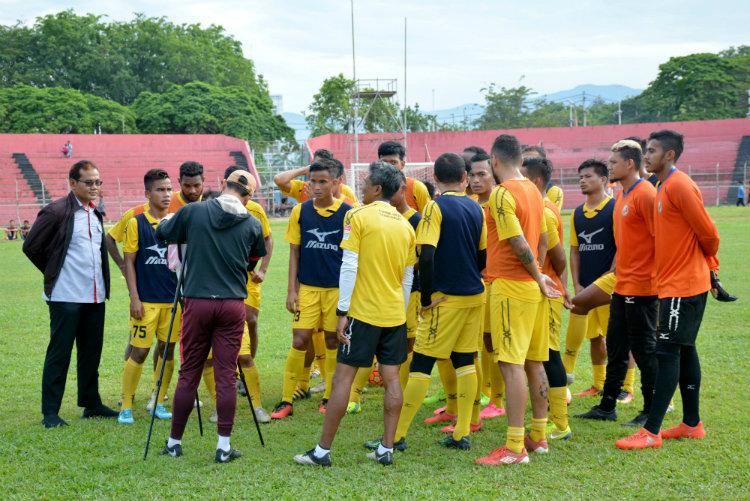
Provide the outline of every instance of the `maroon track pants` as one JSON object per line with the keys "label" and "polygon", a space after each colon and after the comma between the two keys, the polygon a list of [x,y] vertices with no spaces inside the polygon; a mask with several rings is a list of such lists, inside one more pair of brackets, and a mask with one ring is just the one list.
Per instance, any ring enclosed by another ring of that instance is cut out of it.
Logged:
{"label": "maroon track pants", "polygon": [[180,339],[181,363],[178,380],[174,395],[171,437],[175,439],[181,439],[189,416],[193,409],[196,390],[200,383],[203,370],[210,348],[212,351],[217,400],[216,405],[218,417],[218,434],[222,436],[230,436],[232,430],[236,407],[236,390],[235,385],[237,362],[246,316],[246,309],[242,299],[217,299],[185,298]]}

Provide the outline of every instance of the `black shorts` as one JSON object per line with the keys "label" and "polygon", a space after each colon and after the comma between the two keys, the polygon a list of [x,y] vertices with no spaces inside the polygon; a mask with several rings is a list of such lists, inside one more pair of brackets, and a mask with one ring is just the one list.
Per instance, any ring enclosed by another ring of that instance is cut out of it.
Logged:
{"label": "black shorts", "polygon": [[371,367],[373,360],[375,355],[379,363],[385,365],[400,365],[406,361],[407,355],[407,337],[405,324],[393,327],[378,327],[350,317],[349,325],[344,333],[351,343],[347,345],[340,343],[337,356],[337,362],[355,367]]}
{"label": "black shorts", "polygon": [[654,344],[656,336],[659,302],[657,296],[624,296],[613,292],[610,305],[610,313],[607,334],[607,345],[612,340],[623,340],[632,342],[635,338],[642,338]]}
{"label": "black shorts", "polygon": [[685,297],[663,298],[659,300],[659,317],[657,331],[657,343],[669,343],[683,345],[694,345],[702,320],[707,300],[707,292],[695,296]]}

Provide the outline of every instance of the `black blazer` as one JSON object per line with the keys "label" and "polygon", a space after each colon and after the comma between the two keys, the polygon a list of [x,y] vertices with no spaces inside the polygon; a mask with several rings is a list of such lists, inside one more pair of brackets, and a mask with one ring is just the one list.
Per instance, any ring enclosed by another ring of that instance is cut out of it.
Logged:
{"label": "black blazer", "polygon": [[[30,260],[44,274],[44,291],[47,297],[50,297],[62,267],[71,240],[74,227],[74,213],[80,205],[72,191],[66,197],[56,200],[40,210],[23,245],[23,251]],[[106,298],[109,299],[110,287],[110,281],[109,264],[104,235],[100,247],[103,277],[106,291]],[[100,212],[95,209],[93,210],[103,227],[103,218]]]}

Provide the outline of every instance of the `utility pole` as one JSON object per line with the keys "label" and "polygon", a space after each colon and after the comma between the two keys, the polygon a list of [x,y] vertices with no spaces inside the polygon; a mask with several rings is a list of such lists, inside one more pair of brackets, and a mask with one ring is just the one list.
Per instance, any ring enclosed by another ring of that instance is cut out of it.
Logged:
{"label": "utility pole", "polygon": [[403,141],[404,147],[408,152],[407,143],[407,19],[405,16],[404,21],[404,98],[403,121]]}
{"label": "utility pole", "polygon": [[618,109],[616,115],[617,113],[618,119],[618,125],[621,125],[622,123],[622,116],[621,101],[618,101]]}
{"label": "utility pole", "polygon": [[582,109],[583,115],[583,126],[585,127],[587,124],[586,103],[586,95],[585,91],[583,91],[582,96],[582,103],[583,111]]}
{"label": "utility pole", "polygon": [[[351,26],[352,48],[353,78],[355,86],[354,93],[358,92],[357,85],[356,70],[354,24],[354,0],[350,0],[351,14]],[[358,120],[357,113],[357,105],[358,99],[355,99],[352,107],[353,113],[353,122],[352,120],[354,142],[355,144],[355,161],[357,164],[359,159],[358,156],[359,151],[358,144],[357,121]]]}

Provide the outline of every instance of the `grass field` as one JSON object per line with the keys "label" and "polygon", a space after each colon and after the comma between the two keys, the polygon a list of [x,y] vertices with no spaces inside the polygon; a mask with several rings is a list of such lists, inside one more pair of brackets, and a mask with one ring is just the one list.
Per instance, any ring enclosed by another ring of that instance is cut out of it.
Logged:
{"label": "grass field", "polygon": [[[136,425],[125,427],[111,421],[80,420],[75,398],[75,357],[72,364],[61,415],[71,426],[47,431],[40,424],[40,374],[48,337],[48,312],[41,298],[42,277],[21,254],[20,242],[0,243],[0,262],[4,262],[5,278],[0,289],[0,382],[0,480],[5,498],[118,498],[147,499],[183,497],[225,499],[420,498],[554,498],[731,499],[750,498],[750,446],[746,435],[750,425],[748,392],[750,339],[748,240],[750,233],[750,210],[739,208],[711,209],[721,234],[721,276],[726,287],[742,298],[734,304],[721,304],[710,299],[698,344],[703,366],[702,417],[709,433],[706,441],[668,442],[662,449],[628,453],[616,450],[612,442],[627,431],[618,424],[571,421],[575,439],[553,447],[548,456],[534,456],[529,466],[498,468],[474,466],[473,459],[490,451],[504,440],[505,418],[488,421],[482,431],[473,436],[473,451],[446,451],[436,444],[440,432],[420,422],[432,409],[422,408],[410,433],[408,452],[397,454],[395,466],[386,469],[365,460],[362,441],[378,436],[381,430],[382,389],[369,389],[361,414],[345,417],[333,448],[334,468],[324,470],[297,466],[291,456],[316,444],[322,422],[315,399],[296,405],[293,418],[263,426],[267,446],[261,449],[245,400],[240,401],[232,443],[244,453],[243,459],[225,466],[212,463],[216,443],[215,426],[207,423],[207,433],[201,439],[194,413],[183,440],[185,456],[177,460],[157,455],[169,430],[168,422],[157,422],[149,459],[141,459],[148,421],[144,405],[151,377],[144,371],[136,403]],[[261,373],[264,405],[269,411],[279,399],[283,367],[290,340],[290,317],[284,309],[288,247],[283,241],[284,220],[271,224],[277,245],[263,292],[258,363]],[[113,293],[108,305],[104,350],[99,372],[103,401],[113,407],[119,398],[123,348],[127,340],[128,304],[125,281],[113,272]],[[590,383],[590,365],[587,350],[581,356],[574,392]],[[618,409],[621,422],[634,416],[641,403],[637,397],[635,403]],[[571,415],[587,409],[596,401],[576,399],[570,407]],[[666,425],[677,423],[682,412],[678,394],[676,412],[667,416]]]}

